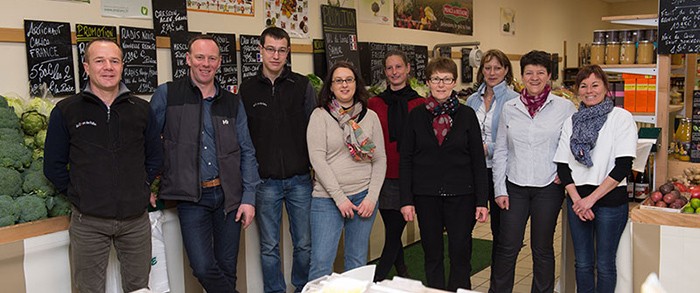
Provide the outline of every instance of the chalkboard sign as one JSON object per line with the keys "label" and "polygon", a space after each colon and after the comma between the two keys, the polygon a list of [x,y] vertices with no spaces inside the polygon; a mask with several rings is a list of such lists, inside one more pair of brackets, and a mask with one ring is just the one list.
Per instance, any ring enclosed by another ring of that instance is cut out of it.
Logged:
{"label": "chalkboard sign", "polygon": [[186,62],[186,54],[188,51],[188,44],[190,39],[201,33],[195,32],[177,31],[179,32],[172,32],[170,35],[171,63],[172,73],[172,79],[176,80],[187,76],[189,68]]}
{"label": "chalkboard sign", "polygon": [[443,47],[438,47],[437,49],[439,53],[439,56],[452,59],[452,56],[451,47],[447,46],[441,46]]}
{"label": "chalkboard sign", "polygon": [[469,56],[471,52],[472,48],[462,48],[461,51],[462,56],[461,57],[461,79],[462,83],[471,83],[474,81],[473,74],[473,69],[470,64],[469,60]]}
{"label": "chalkboard sign", "polygon": [[152,4],[153,12],[153,19],[155,32],[159,36],[169,36],[171,32],[188,31],[187,10],[186,0],[153,0]]}
{"label": "chalkboard sign", "polygon": [[424,82],[426,81],[426,76],[425,71],[428,61],[428,47],[424,46],[416,45],[414,48],[414,56],[411,60],[412,64],[412,71],[414,72],[415,76],[419,81]]}
{"label": "chalkboard sign", "polygon": [[25,39],[28,68],[28,77],[30,85],[30,94],[35,97],[44,93],[40,85],[45,84],[47,89],[55,96],[59,95],[74,94],[76,91],[73,66],[73,60],[70,25],[69,23],[26,20],[24,22],[24,35]]}
{"label": "chalkboard sign", "polygon": [[97,38],[106,38],[112,40],[117,41],[117,31],[115,26],[96,25],[76,24],[76,42],[78,51],[78,55],[79,63],[78,61],[79,77],[79,88],[82,89],[87,85],[88,80],[88,76],[81,64],[85,61],[84,58],[86,48],[89,42]]}
{"label": "chalkboard sign", "polygon": [[322,26],[325,43],[327,66],[332,67],[337,61],[346,61],[351,63],[359,68],[359,54],[357,36],[356,13],[355,9],[337,7],[325,5],[321,5]]}
{"label": "chalkboard sign", "polygon": [[385,80],[384,67],[384,59],[387,52],[386,49],[387,45],[383,43],[367,42],[359,42],[360,56],[360,66],[363,78],[368,85],[374,85],[380,83]]}
{"label": "chalkboard sign", "polygon": [[325,52],[325,43],[323,39],[313,39],[312,42],[313,66],[314,70],[314,74],[323,80],[325,77],[328,69],[327,64]]}
{"label": "chalkboard sign", "polygon": [[122,80],[131,91],[136,94],[148,94],[153,93],[157,85],[157,73],[156,52],[155,33],[153,29],[139,28],[120,26],[120,42],[124,55],[124,67]]}
{"label": "chalkboard sign", "polygon": [[241,80],[244,80],[248,77],[256,75],[261,65],[262,60],[261,58],[259,46],[259,36],[249,35],[240,35],[239,38],[240,45],[241,67]]}
{"label": "chalkboard sign", "polygon": [[658,50],[659,54],[675,54],[700,53],[700,0],[660,0],[659,15],[659,27]]}
{"label": "chalkboard sign", "polygon": [[236,52],[236,39],[235,34],[211,33],[211,34],[219,45],[221,52],[221,66],[216,74],[216,78],[220,85],[226,89],[234,93],[237,93],[239,84],[238,79],[238,70]]}
{"label": "chalkboard sign", "polygon": [[403,50],[403,48],[401,44],[386,44],[386,50],[387,52],[392,51],[399,51]]}

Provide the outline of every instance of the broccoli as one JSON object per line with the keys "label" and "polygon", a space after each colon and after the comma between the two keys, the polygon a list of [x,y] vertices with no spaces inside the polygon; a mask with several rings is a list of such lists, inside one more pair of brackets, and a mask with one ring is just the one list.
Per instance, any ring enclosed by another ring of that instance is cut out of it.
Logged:
{"label": "broccoli", "polygon": [[22,143],[4,141],[0,141],[0,167],[6,167],[13,168],[21,172],[24,168],[29,166],[32,160],[32,151],[29,149]]}
{"label": "broccoli", "polygon": [[48,196],[53,196],[56,192],[56,191],[50,181],[44,176],[43,171],[30,169],[24,172],[24,181],[22,185],[22,190],[26,193],[33,194],[39,197],[44,198]]}
{"label": "broccoli", "polygon": [[22,178],[19,172],[15,170],[10,168],[0,167],[0,194],[14,197],[19,196],[22,192]]}
{"label": "broccoli", "polygon": [[30,195],[26,194],[15,199],[15,201],[20,209],[20,213],[18,223],[28,222],[40,219],[47,218],[47,210],[46,205],[44,199],[34,195]]}
{"label": "broccoli", "polygon": [[5,97],[0,95],[0,108],[9,108],[9,105]]}
{"label": "broccoli", "polygon": [[47,130],[43,129],[44,130],[40,130],[34,137],[34,145],[35,147],[40,149],[44,149],[45,142],[46,138]]}
{"label": "broccoli", "polygon": [[65,196],[61,195],[55,195],[57,196],[48,197],[46,200],[46,205],[48,209],[48,216],[53,217],[62,216],[71,214],[71,204],[69,200]]}
{"label": "broccoli", "polygon": [[6,95],[5,99],[8,104],[9,108],[12,108],[16,114],[17,117],[21,116],[21,115],[24,111],[24,101],[22,98],[16,97],[7,97]]}
{"label": "broccoli", "polygon": [[20,214],[20,210],[18,205],[15,200],[11,197],[7,195],[0,195],[0,227],[14,225],[18,219]]}
{"label": "broccoli", "polygon": [[34,160],[31,164],[29,168],[29,170],[38,171],[43,172],[43,159],[39,160]]}
{"label": "broccoli", "polygon": [[10,128],[0,128],[0,140],[4,141],[15,142],[24,142],[24,139],[21,133],[18,129]]}
{"label": "broccoli", "polygon": [[14,110],[9,108],[0,108],[0,128],[8,128],[19,129],[20,125],[19,123],[19,119]]}
{"label": "broccoli", "polygon": [[47,117],[41,114],[35,110],[29,110],[31,111],[24,112],[21,116],[20,121],[21,127],[23,131],[26,135],[34,136],[40,131],[46,129],[48,125],[48,121]]}
{"label": "broccoli", "polygon": [[32,153],[32,160],[36,161],[42,159],[43,159],[44,155],[44,150],[42,149],[36,148],[38,149],[34,149]]}
{"label": "broccoli", "polygon": [[24,136],[23,137],[23,142],[25,146],[31,149],[35,149],[36,148],[35,143],[35,137],[26,135]]}

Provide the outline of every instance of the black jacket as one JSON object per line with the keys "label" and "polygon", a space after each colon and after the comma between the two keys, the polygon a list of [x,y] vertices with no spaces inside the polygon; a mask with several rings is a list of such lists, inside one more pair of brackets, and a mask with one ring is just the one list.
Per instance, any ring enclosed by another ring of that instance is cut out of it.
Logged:
{"label": "black jacket", "polygon": [[51,113],[45,145],[44,174],[60,192],[65,192],[72,204],[82,213],[100,218],[125,219],[141,215],[146,211],[150,192],[149,185],[158,173],[162,162],[162,146],[154,115],[146,101],[134,96],[122,85],[120,93],[109,108],[87,88],[83,92],[60,101]]}
{"label": "black jacket", "polygon": [[424,107],[416,107],[409,114],[408,123],[401,141],[400,156],[400,180],[401,206],[413,205],[413,195],[439,196],[452,195],[476,195],[476,205],[480,207],[486,207],[488,191],[488,181],[481,132],[475,112],[467,106],[460,105],[453,117],[453,123],[451,129],[445,138],[442,145],[439,145],[432,126],[433,115]]}
{"label": "black jacket", "polygon": [[285,68],[279,77],[273,83],[259,71],[257,75],[248,78],[241,84],[239,92],[242,98],[248,118],[248,124],[253,143],[255,147],[257,160],[259,164],[259,173],[262,178],[284,179],[297,175],[309,173],[310,167],[306,139],[306,131],[310,114],[317,103],[315,92],[307,77],[293,72]]}

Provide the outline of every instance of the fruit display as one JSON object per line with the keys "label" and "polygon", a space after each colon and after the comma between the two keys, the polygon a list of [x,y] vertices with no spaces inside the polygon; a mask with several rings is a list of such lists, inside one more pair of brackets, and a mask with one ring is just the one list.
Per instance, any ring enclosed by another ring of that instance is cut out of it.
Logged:
{"label": "fruit display", "polygon": [[[688,198],[685,194],[689,195],[693,193],[685,192],[681,192],[681,190],[689,190],[686,186],[678,182],[667,182],[659,187],[659,189],[651,193],[647,199],[642,204],[643,206],[648,207],[667,208],[675,210],[679,210],[688,204]],[[700,192],[700,186],[696,189]]]}
{"label": "fruit display", "polygon": [[683,174],[672,177],[668,179],[673,182],[678,182],[682,184],[687,186],[692,185],[700,185],[700,168],[694,167],[690,167],[683,170]]}

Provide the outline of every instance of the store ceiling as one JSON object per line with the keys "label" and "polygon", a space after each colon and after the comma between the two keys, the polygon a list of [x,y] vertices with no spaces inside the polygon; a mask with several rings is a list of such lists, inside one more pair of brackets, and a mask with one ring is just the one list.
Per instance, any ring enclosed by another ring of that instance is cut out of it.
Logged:
{"label": "store ceiling", "polygon": [[602,0],[600,1],[611,3],[616,3],[627,2],[640,1],[638,0]]}

